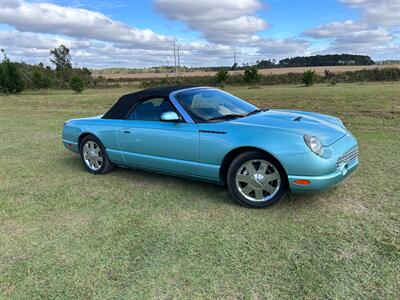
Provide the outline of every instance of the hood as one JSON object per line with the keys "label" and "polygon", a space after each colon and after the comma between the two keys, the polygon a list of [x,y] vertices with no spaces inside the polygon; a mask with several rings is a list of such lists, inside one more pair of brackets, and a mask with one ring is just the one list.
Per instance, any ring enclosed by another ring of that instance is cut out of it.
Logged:
{"label": "hood", "polygon": [[343,137],[347,132],[339,119],[330,116],[308,112],[285,110],[269,110],[264,112],[256,114],[246,117],[234,120],[233,123],[267,127],[273,129],[291,131],[303,136],[306,134],[319,138],[324,146],[328,146]]}

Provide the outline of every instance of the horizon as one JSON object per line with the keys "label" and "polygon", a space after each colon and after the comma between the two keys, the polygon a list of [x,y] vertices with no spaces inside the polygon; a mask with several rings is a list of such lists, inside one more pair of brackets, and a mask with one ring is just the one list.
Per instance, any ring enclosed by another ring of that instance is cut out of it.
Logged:
{"label": "horizon", "polygon": [[257,60],[282,59],[288,57],[346,53],[369,56],[375,61],[400,60],[400,1],[396,0],[328,0],[321,3],[303,0],[291,1],[267,0],[221,0],[216,3],[210,0],[192,2],[185,0],[162,0],[140,1],[117,0],[112,2],[87,0],[3,0],[0,9],[0,46],[13,61],[50,65],[49,56],[50,50],[62,44],[70,48],[74,67],[86,67],[92,69],[117,68],[139,69],[174,65],[173,52],[174,42],[180,49],[181,66],[190,68],[232,66],[234,53],[239,66],[245,63],[254,64]]}

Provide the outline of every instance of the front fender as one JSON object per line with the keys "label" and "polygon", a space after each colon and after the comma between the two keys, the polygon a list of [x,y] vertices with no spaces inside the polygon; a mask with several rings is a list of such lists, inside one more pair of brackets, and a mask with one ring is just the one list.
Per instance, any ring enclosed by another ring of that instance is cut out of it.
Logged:
{"label": "front fender", "polygon": [[306,145],[302,137],[292,132],[277,129],[273,130],[268,130],[260,126],[232,125],[228,125],[220,123],[212,124],[199,124],[200,134],[200,163],[220,165],[227,154],[235,149],[243,147],[251,147],[261,149],[269,153],[278,159],[278,157],[286,155],[297,155],[304,154],[311,151]]}

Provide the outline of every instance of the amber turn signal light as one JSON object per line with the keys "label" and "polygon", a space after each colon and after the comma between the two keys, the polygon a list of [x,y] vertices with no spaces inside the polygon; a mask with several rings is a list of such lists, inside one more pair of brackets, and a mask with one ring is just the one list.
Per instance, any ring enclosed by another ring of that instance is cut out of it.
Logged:
{"label": "amber turn signal light", "polygon": [[298,179],[294,181],[295,184],[302,185],[308,185],[312,182],[310,180],[302,179]]}

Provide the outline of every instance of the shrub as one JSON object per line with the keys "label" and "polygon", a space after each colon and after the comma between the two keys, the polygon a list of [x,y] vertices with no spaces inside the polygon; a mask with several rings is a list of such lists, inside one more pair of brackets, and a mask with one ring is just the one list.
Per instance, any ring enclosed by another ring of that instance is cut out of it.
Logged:
{"label": "shrub", "polygon": [[6,94],[13,93],[19,93],[23,91],[24,87],[24,82],[21,74],[18,68],[16,63],[12,63],[8,58],[2,49],[4,56],[2,63],[0,65],[0,91]]}
{"label": "shrub", "polygon": [[44,72],[45,71],[34,70],[32,73],[32,84],[35,89],[47,89],[51,87],[52,85],[52,77]]}
{"label": "shrub", "polygon": [[90,70],[86,68],[74,68],[70,70],[71,74],[71,78],[74,77],[79,77],[83,82],[84,86],[90,86],[92,85],[94,80],[92,76],[92,74]]}
{"label": "shrub", "polygon": [[335,77],[335,73],[331,72],[331,71],[326,69],[324,72],[325,76],[325,80],[326,78],[329,82],[331,80]]}
{"label": "shrub", "polygon": [[244,72],[244,81],[247,83],[255,84],[259,83],[260,79],[261,79],[261,75],[258,71],[257,67],[255,66],[250,66],[252,67],[247,67]]}
{"label": "shrub", "polygon": [[303,83],[307,86],[309,86],[313,85],[316,77],[315,71],[309,70],[307,70],[303,72],[302,79]]}
{"label": "shrub", "polygon": [[325,74],[324,80],[332,85],[336,85],[338,82],[337,77],[336,79],[336,74],[332,72],[331,71],[326,69],[324,72]]}
{"label": "shrub", "polygon": [[80,77],[76,76],[73,76],[71,79],[69,84],[71,89],[77,93],[81,93],[84,89],[84,85],[83,81]]}
{"label": "shrub", "polygon": [[335,77],[329,81],[330,85],[336,85],[338,82],[337,78]]}
{"label": "shrub", "polygon": [[222,69],[218,71],[215,75],[214,79],[216,83],[223,83],[227,82],[227,81],[229,77],[228,71],[224,69]]}

